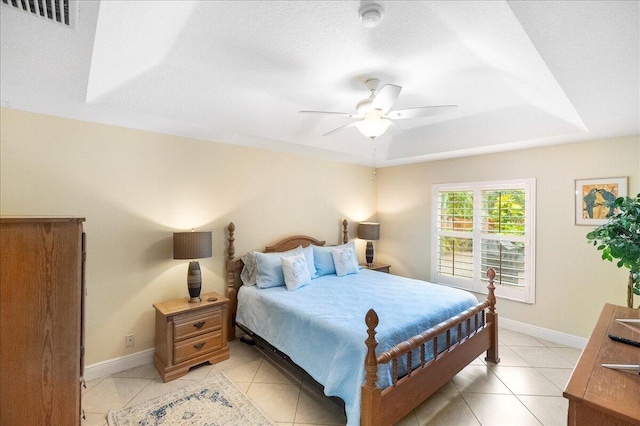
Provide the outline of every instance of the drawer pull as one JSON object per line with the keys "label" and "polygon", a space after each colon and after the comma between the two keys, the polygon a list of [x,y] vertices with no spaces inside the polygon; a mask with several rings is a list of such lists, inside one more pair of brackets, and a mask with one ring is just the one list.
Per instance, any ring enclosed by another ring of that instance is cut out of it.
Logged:
{"label": "drawer pull", "polygon": [[198,322],[193,324],[193,326],[197,328],[197,329],[201,329],[204,325],[206,321],[200,321]]}
{"label": "drawer pull", "polygon": [[193,345],[195,349],[199,350],[203,348],[206,342],[200,342],[200,343]]}

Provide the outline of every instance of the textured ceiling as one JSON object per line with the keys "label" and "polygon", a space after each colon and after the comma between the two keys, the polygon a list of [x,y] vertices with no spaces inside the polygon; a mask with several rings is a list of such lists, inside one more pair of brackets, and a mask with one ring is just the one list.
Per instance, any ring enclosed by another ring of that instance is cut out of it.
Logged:
{"label": "textured ceiling", "polygon": [[[376,28],[366,28],[359,22],[358,9],[367,2],[337,1],[80,1],[77,28],[70,29],[1,4],[1,106],[72,118],[359,164],[385,166],[552,144],[640,134],[640,3],[636,1],[451,1],[382,1],[385,17]],[[324,133],[351,122],[350,118],[299,114],[299,110],[355,111],[356,104],[369,95],[363,81],[371,77],[404,87],[393,109],[446,104],[458,104],[457,114],[398,121],[399,126],[372,142],[353,128],[323,138]]]}

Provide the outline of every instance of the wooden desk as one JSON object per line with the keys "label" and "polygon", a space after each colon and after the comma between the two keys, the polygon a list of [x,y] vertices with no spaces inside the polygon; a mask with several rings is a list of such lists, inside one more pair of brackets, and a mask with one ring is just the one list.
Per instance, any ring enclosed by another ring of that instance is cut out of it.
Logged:
{"label": "wooden desk", "polygon": [[640,329],[618,323],[616,318],[640,318],[640,310],[633,309],[609,304],[605,304],[595,328],[575,368],[563,394],[569,400],[568,425],[640,425],[640,376],[637,372],[614,370],[602,367],[602,363],[619,364],[640,364],[640,348],[613,341],[608,338],[608,333],[635,340],[640,340]]}

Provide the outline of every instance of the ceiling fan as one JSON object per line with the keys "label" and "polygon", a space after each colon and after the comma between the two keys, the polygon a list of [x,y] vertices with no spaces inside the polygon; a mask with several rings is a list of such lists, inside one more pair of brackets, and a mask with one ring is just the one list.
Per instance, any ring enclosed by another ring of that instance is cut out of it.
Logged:
{"label": "ceiling fan", "polygon": [[324,137],[354,126],[364,135],[372,140],[384,134],[394,120],[416,118],[451,113],[457,111],[457,105],[446,105],[419,107],[392,111],[390,110],[402,90],[401,86],[390,84],[386,84],[378,91],[380,80],[371,77],[364,82],[370,93],[369,98],[361,101],[356,105],[356,113],[349,113],[322,111],[298,111],[301,113],[324,114],[343,116],[358,120],[335,129],[323,135]]}

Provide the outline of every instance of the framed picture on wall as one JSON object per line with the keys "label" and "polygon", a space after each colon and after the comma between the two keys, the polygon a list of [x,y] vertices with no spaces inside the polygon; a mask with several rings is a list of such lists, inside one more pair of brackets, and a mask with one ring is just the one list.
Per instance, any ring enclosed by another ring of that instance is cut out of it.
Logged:
{"label": "framed picture on wall", "polygon": [[575,181],[575,191],[576,225],[593,225],[597,226],[606,223],[608,214],[616,214],[618,210],[615,205],[615,200],[619,197],[627,197],[627,177],[622,177],[618,178],[586,179]]}

